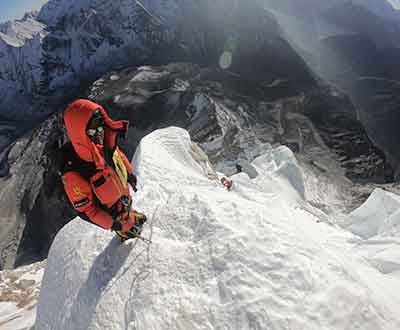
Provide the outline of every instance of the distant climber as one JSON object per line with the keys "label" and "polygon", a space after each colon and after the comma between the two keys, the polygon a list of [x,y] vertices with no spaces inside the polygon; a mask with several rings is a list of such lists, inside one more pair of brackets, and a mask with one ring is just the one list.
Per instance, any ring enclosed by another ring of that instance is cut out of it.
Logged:
{"label": "distant climber", "polygon": [[239,162],[238,164],[237,162],[236,167],[237,173],[241,173],[242,171],[242,167]]}
{"label": "distant climber", "polygon": [[132,209],[132,198],[129,191],[128,182],[136,192],[137,177],[133,174],[133,168],[125,155],[118,147],[119,138],[125,138],[128,130],[128,121],[113,121],[101,106],[88,100],[80,99],[69,105],[64,113],[64,122],[70,142],[62,147],[62,170],[64,187],[69,199],[75,210],[79,212],[80,217],[105,229],[110,229],[116,232],[123,240],[139,236],[143,225],[146,221],[145,215]]}
{"label": "distant climber", "polygon": [[232,180],[225,177],[222,177],[220,181],[225,188],[225,189],[229,191],[231,190],[233,185],[233,181]]}

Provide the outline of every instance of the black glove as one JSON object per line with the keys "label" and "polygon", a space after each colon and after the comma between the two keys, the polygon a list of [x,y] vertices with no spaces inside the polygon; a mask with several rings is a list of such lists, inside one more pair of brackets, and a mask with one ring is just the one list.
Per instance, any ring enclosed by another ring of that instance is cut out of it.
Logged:
{"label": "black glove", "polygon": [[136,174],[135,176],[132,172],[131,175],[130,173],[127,179],[128,183],[132,186],[132,188],[136,193],[137,189],[136,187],[137,183],[137,179]]}
{"label": "black glove", "polygon": [[126,232],[124,233],[130,238],[134,238],[138,236],[140,236],[142,230],[142,226],[137,225],[135,224]]}
{"label": "black glove", "polygon": [[125,233],[131,238],[133,238],[141,235],[142,227],[147,220],[147,217],[142,213],[137,211],[133,211],[135,216],[135,221],[134,225]]}

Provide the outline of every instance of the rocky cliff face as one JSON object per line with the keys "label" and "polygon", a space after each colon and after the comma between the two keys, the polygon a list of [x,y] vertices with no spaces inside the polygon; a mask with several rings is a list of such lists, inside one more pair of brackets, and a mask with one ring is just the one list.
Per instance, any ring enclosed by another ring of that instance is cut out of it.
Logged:
{"label": "rocky cliff face", "polygon": [[[5,29],[8,34],[0,35],[4,45],[3,59],[4,67],[10,67],[12,71],[4,73],[0,81],[4,95],[0,102],[0,115],[10,118],[22,118],[28,115],[39,117],[57,110],[57,100],[61,103],[71,97],[88,82],[111,69],[142,63],[166,63],[172,59],[187,60],[205,64],[221,65],[232,70],[246,70],[248,74],[263,70],[268,82],[276,73],[275,68],[299,69],[302,61],[281,36],[279,27],[271,14],[266,11],[260,11],[260,7],[254,2],[247,3],[222,0],[201,2],[150,0],[141,2],[92,0],[71,2],[51,0],[42,9],[37,17],[27,17],[22,21],[13,23],[13,29]],[[291,75],[297,75],[300,79],[310,74],[303,68],[299,71],[293,71]],[[242,61],[247,61],[250,57],[258,67],[246,67],[241,65]],[[48,97],[45,103],[41,104],[42,96]],[[16,99],[16,92],[24,96]],[[22,38],[21,31],[28,30]],[[49,100],[53,101],[52,106],[48,105]]]}
{"label": "rocky cliff face", "polygon": [[16,117],[23,118],[34,113],[43,100],[40,95],[40,83],[42,71],[41,57],[42,43],[47,33],[44,24],[37,21],[35,16],[30,15],[26,15],[22,20],[4,23],[0,27],[0,117],[12,117],[15,112]]}
{"label": "rocky cliff face", "polygon": [[[290,82],[283,82],[265,85],[259,76],[259,86],[242,94],[241,78],[231,76],[222,70],[203,69],[195,65],[177,63],[161,67],[140,67],[107,74],[95,83],[90,90],[89,97],[102,104],[121,117],[126,117],[139,125],[133,129],[132,141],[139,138],[154,129],[171,125],[178,125],[187,129],[193,139],[203,147],[212,161],[220,170],[233,171],[237,161],[250,161],[257,153],[257,148],[264,143],[289,145],[297,152],[308,157],[317,159],[317,154],[330,154],[326,163],[334,161],[338,167],[344,168],[348,177],[354,180],[363,179],[385,181],[385,168],[390,173],[384,154],[373,146],[361,124],[357,121],[356,112],[348,97],[332,87],[316,84],[311,88],[307,87],[297,95],[293,93]],[[232,167],[226,169],[230,159]]]}
{"label": "rocky cliff face", "polygon": [[[84,86],[100,75],[110,70],[136,64],[147,64],[166,63],[172,60],[183,60],[217,65],[221,61],[231,60],[221,56],[225,51],[236,54],[232,66],[249,56],[261,66],[253,69],[259,70],[279,52],[284,58],[287,53],[286,37],[317,58],[313,44],[330,29],[330,36],[340,35],[345,31],[350,34],[367,33],[375,42],[387,45],[396,45],[399,26],[396,13],[391,6],[383,1],[355,2],[349,3],[343,0],[332,0],[327,3],[318,1],[296,1],[288,0],[278,3],[267,0],[261,2],[251,1],[246,2],[221,0],[216,1],[148,0],[140,2],[121,0],[116,1],[100,0],[80,1],[50,0],[37,15],[28,15],[22,20],[4,24],[0,28],[0,115],[9,118],[25,119],[29,116],[39,118],[58,109]],[[287,65],[289,61],[284,61],[276,65]],[[298,42],[298,38],[303,39],[304,45]],[[290,62],[299,60],[292,57]]]}
{"label": "rocky cliff face", "polygon": [[[32,231],[35,239],[35,250],[30,251],[30,245],[24,249],[30,260],[46,255],[48,247],[48,238],[43,232],[44,228],[51,228],[52,236],[61,226],[58,218],[53,218],[51,214],[54,210],[50,201],[61,180],[54,178],[55,168],[51,165],[56,159],[52,151],[57,150],[57,143],[60,130],[59,121],[55,115],[33,131],[17,140],[11,148],[8,154],[7,160],[8,174],[0,178],[1,214],[1,221],[2,227],[0,245],[1,256],[0,261],[1,268],[6,267],[12,267],[15,263],[16,257],[20,250],[20,241],[24,242],[24,232],[33,225]],[[31,220],[37,206],[43,199],[43,193],[47,193],[46,196],[50,198],[44,201],[43,208],[48,209],[44,216],[35,217]],[[65,204],[58,204],[57,209],[62,210]]]}
{"label": "rocky cliff face", "polygon": [[[304,1],[304,6],[299,5],[298,10],[288,9],[290,1],[275,3],[274,14],[287,37],[313,70],[317,74],[325,80],[333,84],[349,95],[357,110],[358,118],[366,129],[369,136],[384,152],[395,169],[400,165],[400,159],[393,147],[400,138],[398,130],[394,128],[393,123],[399,120],[394,111],[389,112],[383,109],[393,108],[393,99],[379,97],[379,107],[372,106],[377,102],[371,102],[371,95],[393,94],[393,89],[388,87],[391,83],[400,79],[400,74],[396,60],[399,56],[399,45],[397,36],[400,30],[400,24],[398,12],[386,1],[370,0],[372,1],[345,1],[325,2],[318,5],[310,1]],[[368,79],[388,80],[383,89],[375,83],[367,84]]]}

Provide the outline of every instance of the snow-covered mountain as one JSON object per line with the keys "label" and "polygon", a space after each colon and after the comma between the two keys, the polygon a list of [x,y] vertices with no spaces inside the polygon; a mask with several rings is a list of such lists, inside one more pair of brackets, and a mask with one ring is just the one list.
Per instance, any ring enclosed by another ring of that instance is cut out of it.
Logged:
{"label": "snow-covered mountain", "polygon": [[[393,180],[392,165],[399,166],[398,123],[398,13],[384,1],[266,1],[162,1],[50,0],[39,14],[28,14],[21,20],[0,25],[0,228],[0,268],[20,265],[45,258],[56,233],[72,217],[58,173],[58,149],[65,139],[61,115],[53,115],[32,131],[17,139],[33,119],[63,108],[71,98],[85,96],[103,105],[113,118],[128,118],[134,124],[124,148],[130,157],[143,137],[147,135],[135,156],[142,189],[136,197],[137,205],[155,220],[146,227],[155,239],[147,253],[153,264],[135,255],[142,242],[120,247],[110,234],[77,221],[66,226],[54,243],[45,282],[37,329],[81,328],[95,329],[101,323],[128,327],[139,328],[145,323],[156,328],[162,320],[169,324],[177,314],[179,327],[191,328],[193,320],[205,320],[214,327],[263,328],[333,328],[357,327],[392,330],[398,328],[399,320],[392,308],[398,308],[398,301],[386,291],[398,286],[397,217],[398,197],[377,189],[366,203],[352,214],[346,214],[367,199],[375,184]],[[233,192],[222,191],[212,167],[230,176],[239,161],[246,172],[235,176]],[[0,305],[0,325],[25,313],[11,305]],[[145,279],[142,287],[137,287],[137,268],[130,266],[135,259],[140,267],[151,270],[154,285]],[[54,268],[62,263],[72,268],[62,270],[65,282],[56,289]],[[160,314],[165,304],[147,293],[153,289],[173,308],[171,313]],[[63,298],[68,312],[50,315],[49,304],[60,305]],[[171,125],[183,127],[208,156],[190,142],[187,133],[178,128],[150,132]],[[103,320],[104,303],[116,305],[115,315]],[[181,297],[171,295],[165,288],[171,284],[186,294]],[[120,278],[128,281],[131,289],[119,296]],[[152,321],[130,311],[131,306],[153,317]],[[136,305],[136,297],[153,304],[154,308]],[[3,117],[25,119],[24,128],[19,121],[2,121]],[[255,277],[269,290],[258,299],[261,288]],[[175,247],[179,249],[182,262],[175,261]],[[172,275],[187,271],[173,283]],[[395,184],[378,186],[396,191]],[[7,283],[18,288],[20,283],[11,279]],[[386,155],[372,143],[364,128]],[[225,311],[230,311],[238,317],[234,321]],[[246,281],[238,283],[239,271]],[[121,302],[127,306],[121,317]],[[77,310],[89,311],[83,318]],[[115,303],[109,292],[120,299]],[[209,242],[220,237],[215,246]],[[243,231],[243,218],[248,226]],[[157,181],[153,172],[163,179]]]}
{"label": "snow-covered mountain", "polygon": [[[329,194],[317,194],[310,202],[326,210],[339,208],[352,209],[361,203],[371,191],[370,187],[365,190],[348,180],[382,183],[393,181],[393,172],[383,153],[374,147],[361,125],[357,122],[355,110],[348,98],[343,93],[329,86],[310,86],[306,84],[295,84],[289,80],[282,79],[269,83],[264,76],[255,76],[251,80],[216,69],[188,63],[172,63],[164,66],[154,67],[133,67],[107,73],[94,83],[87,92],[87,97],[104,106],[112,117],[129,119],[132,124],[124,149],[128,156],[132,156],[141,138],[156,129],[173,125],[186,128],[194,141],[203,148],[216,168],[229,174],[234,172],[237,161],[247,164],[257,157],[266,143],[276,146],[283,144],[289,146],[309,172],[318,175],[318,180],[328,183]],[[47,120],[33,135],[27,134],[12,146],[5,161],[9,175],[0,179],[2,226],[0,245],[2,267],[18,266],[46,257],[51,243],[56,233],[73,215],[65,194],[59,174],[58,148],[64,143],[62,115],[55,115]],[[333,198],[339,201],[332,205]],[[341,182],[339,189],[335,181]]]}
{"label": "snow-covered mountain", "polygon": [[[112,67],[138,62],[145,56],[141,50],[144,46],[135,30],[137,23],[136,12],[140,6],[130,1],[63,1],[53,0],[43,6],[38,17],[26,17],[20,21],[8,23],[1,29],[0,41],[2,47],[0,68],[2,73],[0,83],[1,88],[0,115],[8,118],[41,117],[57,110],[50,100],[54,99],[58,100],[68,98],[68,94],[71,88],[75,91],[87,79],[92,79],[100,72],[106,71]],[[121,19],[115,20],[115,16]]]}
{"label": "snow-covered mountain", "polygon": [[[112,69],[138,64],[168,63],[171,59],[186,60],[206,64],[218,64],[219,58],[224,49],[237,52],[236,66],[252,56],[259,62],[259,72],[269,73],[260,54],[266,47],[274,51],[287,51],[293,62],[292,51],[279,36],[280,30],[273,17],[265,11],[260,11],[255,1],[245,3],[237,1],[234,6],[227,0],[212,2],[205,0],[201,2],[152,0],[142,1],[102,1],[98,0],[82,1],[51,0],[43,6],[37,17],[37,21],[31,20],[25,24],[40,25],[39,47],[34,51],[25,50],[25,45],[20,46],[18,51],[35,63],[38,70],[34,76],[22,77],[6,76],[0,83],[14,88],[4,88],[4,96],[0,102],[0,116],[23,118],[30,112],[31,116],[38,117],[57,110],[57,99],[60,105],[71,97],[75,97],[81,89],[100,75]],[[10,52],[4,52],[4,67],[12,66],[15,71],[22,70]],[[16,97],[16,90],[26,98]],[[6,43],[6,48],[13,47],[11,43]],[[43,101],[42,96],[49,97]],[[229,7],[229,15],[225,14]],[[278,44],[271,43],[274,39]]]}
{"label": "snow-covered mountain", "polygon": [[[185,130],[171,127],[153,132],[142,140],[133,160],[139,179],[139,192],[134,196],[135,206],[150,216],[143,233],[144,239],[121,244],[115,235],[77,219],[68,224],[57,236],[52,246],[42,284],[35,329],[47,330],[90,329],[289,329],[396,329],[400,327],[400,300],[395,293],[400,284],[398,256],[399,252],[398,221],[394,211],[399,205],[399,199],[380,189],[366,204],[349,216],[325,213],[305,201],[312,189],[325,189],[324,185],[310,186],[292,152],[286,147],[273,148],[266,145],[264,152],[251,163],[257,175],[252,179],[245,173],[233,174],[233,191],[225,191],[200,149],[194,146]],[[368,236],[357,236],[339,227],[353,223],[355,232],[363,220],[368,220],[363,226],[371,228]],[[386,225],[380,230],[372,229],[381,222],[381,210],[387,208]]]}
{"label": "snow-covered mountain", "polygon": [[[307,54],[299,39],[293,38],[293,31],[310,31],[302,42],[317,50],[314,20],[299,19],[301,15],[340,9],[341,1],[335,1],[326,6],[314,1],[305,1],[293,7],[291,2],[265,2],[261,8],[258,3],[238,1],[228,7],[226,1],[191,3],[157,1],[135,2],[94,1],[49,1],[38,15],[27,15],[23,20],[1,25],[1,36],[5,52],[2,58],[7,78],[0,80],[1,89],[0,110],[11,117],[18,112],[25,120],[39,103],[37,115],[41,116],[63,104],[60,100],[75,96],[77,89],[82,96],[82,84],[89,84],[102,73],[107,72],[92,85],[86,95],[106,106],[113,116],[128,118],[136,125],[126,149],[132,154],[141,137],[159,127],[178,125],[188,129],[193,138],[205,148],[214,164],[231,171],[237,159],[251,161],[260,151],[248,147],[265,143],[286,144],[303,156],[310,166],[322,172],[339,172],[353,179],[383,181],[394,176],[386,156],[374,147],[357,121],[360,112],[339,89],[323,85],[315,76],[310,68],[321,74],[331,67],[311,64],[316,54]],[[69,216],[57,170],[56,150],[63,141],[61,117],[53,116],[32,133],[28,133],[10,146],[20,132],[19,123],[1,122],[1,146],[6,148],[0,155],[1,175],[0,195],[2,201],[1,264],[9,267],[29,261],[32,256],[43,259],[56,232],[64,224],[57,221],[40,222],[40,217],[48,215],[49,204],[66,220]],[[370,122],[381,123],[381,132],[390,132],[383,144],[389,151],[390,161],[396,165],[395,134],[391,134],[397,113],[388,97],[376,97],[372,91],[371,98],[380,104],[390,103],[387,111],[377,113]],[[157,67],[128,67],[124,70],[110,69],[139,61],[161,62],[174,57],[195,60],[205,66],[174,64]],[[337,38],[324,38],[321,42],[338,47],[359,45],[350,38],[346,44],[348,27],[343,26]],[[351,78],[378,67],[368,60],[352,61]],[[293,28],[290,22],[301,22],[301,28]],[[349,52],[349,58],[359,58],[356,52]],[[23,97],[16,97],[16,91],[22,91]],[[358,37],[361,45],[365,45],[363,37]],[[360,93],[358,99],[365,99],[365,93]],[[370,56],[373,52],[365,51],[363,55]]]}
{"label": "snow-covered mountain", "polygon": [[[115,1],[94,0],[84,1],[50,0],[37,15],[30,14],[19,21],[9,22],[0,27],[0,116],[21,119],[42,117],[59,109],[65,101],[79,93],[80,88],[109,70],[135,64],[165,63],[173,59],[217,64],[222,50],[244,44],[239,35],[246,34],[247,42],[254,38],[256,45],[251,45],[251,52],[257,51],[257,46],[268,40],[281,37],[279,29],[288,30],[299,18],[307,23],[296,32],[312,38],[325,33],[327,24],[326,19],[321,21],[310,36],[305,26],[319,21],[321,12],[345,7],[364,8],[365,20],[370,14],[383,19],[371,29],[384,29],[387,38],[397,45],[398,21],[396,24],[397,12],[385,0],[355,1],[333,0],[325,2],[317,0],[297,1],[289,0],[278,2],[253,0],[248,2],[220,0],[213,2],[206,0],[200,2],[175,0]],[[281,27],[276,24],[274,16],[289,15],[291,21],[279,20]],[[334,29],[337,33],[343,24],[330,24],[338,26]],[[357,22],[352,27],[358,29]],[[269,47],[274,47],[270,41]]]}
{"label": "snow-covered mountain", "polygon": [[13,112],[18,111],[18,117],[23,118],[30,115],[35,111],[38,101],[40,102],[40,81],[42,73],[41,55],[42,49],[42,43],[47,33],[44,24],[37,21],[35,16],[30,15],[26,15],[23,19],[11,22],[7,22],[0,25],[0,117],[7,117]]}

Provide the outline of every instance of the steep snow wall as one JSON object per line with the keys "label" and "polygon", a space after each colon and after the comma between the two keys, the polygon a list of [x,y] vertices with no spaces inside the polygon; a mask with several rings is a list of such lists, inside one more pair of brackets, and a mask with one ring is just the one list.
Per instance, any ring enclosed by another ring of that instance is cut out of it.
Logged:
{"label": "steep snow wall", "polygon": [[252,163],[259,176],[251,180],[244,172],[233,176],[233,191],[225,191],[217,179],[211,180],[206,160],[192,144],[186,131],[173,127],[154,132],[143,139],[133,161],[139,180],[139,191],[134,197],[135,205],[150,217],[142,236],[152,240],[151,244],[138,240],[121,244],[114,234],[79,220],[70,223],[57,235],[50,252],[42,286],[35,329],[45,330],[92,329],[356,329],[400,329],[399,299],[392,295],[394,285],[399,283],[396,277],[388,278],[353,252],[354,235],[319,221],[318,212],[304,203],[302,174],[292,153],[286,148],[266,149],[265,154]]}
{"label": "steep snow wall", "polygon": [[363,238],[370,238],[377,235],[388,236],[397,236],[400,232],[400,196],[377,188],[373,192],[366,202],[360,207],[351,213],[350,217],[351,223],[348,227],[349,230],[355,234]]}
{"label": "steep snow wall", "polygon": [[350,231],[359,236],[360,240],[357,245],[355,250],[377,269],[384,274],[390,274],[394,276],[400,274],[400,211],[400,198],[398,195],[376,188],[366,202],[360,207],[351,213],[348,220],[347,227]]}

